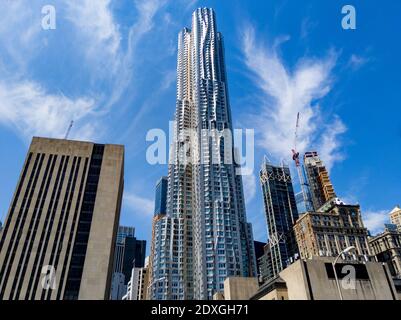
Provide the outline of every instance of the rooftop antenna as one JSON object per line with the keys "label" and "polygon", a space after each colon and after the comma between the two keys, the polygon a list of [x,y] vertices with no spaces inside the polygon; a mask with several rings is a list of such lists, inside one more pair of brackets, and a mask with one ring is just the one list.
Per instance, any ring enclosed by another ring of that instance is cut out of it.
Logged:
{"label": "rooftop antenna", "polygon": [[310,201],[309,189],[303,173],[303,169],[299,158],[300,154],[297,150],[297,146],[298,134],[300,119],[300,113],[298,112],[297,116],[295,132],[294,143],[294,149],[292,149],[293,159],[298,172],[299,181],[300,183],[303,196],[303,198],[305,205],[307,211],[313,211],[313,206],[311,200]]}
{"label": "rooftop antenna", "polygon": [[74,121],[72,120],[69,125],[66,133],[64,138],[65,140],[69,138],[68,137],[70,133],[74,123]]}

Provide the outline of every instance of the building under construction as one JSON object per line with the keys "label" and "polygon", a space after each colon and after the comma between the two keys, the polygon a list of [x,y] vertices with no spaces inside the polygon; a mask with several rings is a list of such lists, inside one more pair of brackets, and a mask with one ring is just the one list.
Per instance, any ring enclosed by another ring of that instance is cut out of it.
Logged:
{"label": "building under construction", "polygon": [[312,200],[313,206],[316,212],[327,202],[332,199],[337,197],[330,179],[329,174],[323,162],[318,155],[318,153],[314,151],[315,152],[306,152],[304,156],[304,165]]}

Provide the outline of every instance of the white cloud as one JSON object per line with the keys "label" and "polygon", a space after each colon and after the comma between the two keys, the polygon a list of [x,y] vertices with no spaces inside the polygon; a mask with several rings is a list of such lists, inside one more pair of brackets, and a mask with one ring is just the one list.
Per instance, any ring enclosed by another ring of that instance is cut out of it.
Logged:
{"label": "white cloud", "polygon": [[[120,49],[121,36],[119,30],[119,26],[114,20],[113,14],[110,9],[110,0],[83,0],[79,1],[65,1],[66,9],[66,16],[75,26],[79,32],[78,34],[83,37],[82,46],[86,51],[88,61],[99,63],[103,66],[115,66],[119,61],[115,59]],[[105,58],[107,63],[104,63]]]}
{"label": "white cloud", "polygon": [[346,132],[347,129],[343,122],[335,115],[334,120],[331,124],[326,126],[326,130],[321,136],[321,142],[318,147],[319,153],[321,157],[324,161],[328,170],[330,171],[332,166],[336,162],[342,161],[344,159],[344,155],[337,151],[340,149],[341,145],[339,138],[340,135]]}
{"label": "white cloud", "polygon": [[[38,84],[33,82],[28,82],[7,83],[0,81],[0,122],[10,127],[15,130],[25,138],[29,139],[34,135],[58,138],[63,138],[66,132],[69,122],[73,119],[78,122],[94,111],[94,100],[84,97],[72,99],[66,97],[61,94],[50,94]],[[79,130],[73,130],[70,138],[77,137],[82,140],[93,138],[95,130],[96,121],[92,118],[93,121],[89,122],[85,125],[81,126]]]}
{"label": "white cloud", "polygon": [[357,70],[369,62],[369,59],[365,57],[354,54],[352,54],[348,62],[348,64],[353,70]]}
{"label": "white cloud", "polygon": [[154,210],[154,204],[152,200],[138,195],[138,194],[131,192],[126,192],[124,195],[124,202],[134,213],[147,216],[151,216]]}
{"label": "white cloud", "polygon": [[389,223],[389,210],[380,210],[378,211],[365,211],[363,214],[363,220],[365,227],[369,229],[370,230],[372,235],[374,235],[384,230],[384,224]]}
{"label": "white cloud", "polygon": [[[0,1],[0,10],[1,14],[0,25],[1,54],[7,58],[7,68],[16,66],[17,68],[24,69],[35,56],[37,53],[41,43],[37,38],[41,30],[40,20],[40,14],[38,17],[37,13],[40,12],[40,7],[36,5],[27,5],[26,1],[20,0],[15,0],[11,1]],[[5,62],[0,59],[0,63]]]}
{"label": "white cloud", "polygon": [[[277,51],[277,43],[273,45],[271,49],[261,44],[255,38],[255,33],[252,27],[246,27],[242,38],[243,44],[242,48],[245,58],[245,63],[251,72],[251,77],[264,94],[261,100],[261,109],[252,118],[256,131],[260,136],[257,142],[269,154],[278,159],[289,159],[291,150],[294,146],[294,135],[297,113],[300,112],[300,125],[297,146],[298,151],[303,152],[310,148],[319,149],[326,164],[329,168],[337,161],[341,160],[343,156],[339,150],[341,146],[338,136],[345,132],[346,128],[339,117],[334,117],[330,125],[326,125],[327,119],[323,117],[319,103],[331,90],[333,71],[337,56],[332,50],[324,59],[301,58],[293,70],[289,70],[280,57]],[[288,36],[280,39],[288,40]],[[284,41],[279,39],[278,43]]]}
{"label": "white cloud", "polygon": [[244,175],[242,176],[244,192],[244,195],[246,203],[248,203],[252,201],[255,196],[256,192],[256,179],[254,174],[250,175]]}
{"label": "white cloud", "polygon": [[[33,79],[30,74],[31,62],[41,51],[43,44],[40,40],[43,35],[41,27],[40,3],[34,6],[26,6],[25,1],[14,1],[0,4],[0,11],[4,13],[4,18],[0,22],[0,36],[4,41],[4,49],[0,53],[0,122],[14,130],[25,139],[30,139],[33,134],[52,137],[63,137],[71,120],[75,122],[70,138],[78,137],[84,139],[98,137],[100,132],[105,132],[107,128],[103,118],[119,100],[129,86],[134,74],[133,70],[136,62],[134,51],[142,37],[153,29],[155,16],[166,0],[135,1],[137,16],[126,38],[127,46],[123,47],[119,24],[115,21],[110,0],[59,1],[55,3],[59,20],[66,19],[73,24],[74,46],[69,54],[73,56],[80,50],[84,51],[86,62],[93,68],[92,83],[87,89],[88,94],[80,97],[67,97],[62,94],[50,92],[38,79]],[[109,87],[109,92],[98,92],[98,82]],[[107,79],[108,83],[98,80],[101,78]],[[104,130],[97,130],[101,123]],[[63,83],[59,82],[58,87],[62,88]]]}

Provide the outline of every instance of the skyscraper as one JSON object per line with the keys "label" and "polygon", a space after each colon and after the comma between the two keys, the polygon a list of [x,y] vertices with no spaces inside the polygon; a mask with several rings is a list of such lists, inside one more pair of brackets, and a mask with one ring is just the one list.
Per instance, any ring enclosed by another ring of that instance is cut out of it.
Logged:
{"label": "skyscraper", "polygon": [[116,145],[104,145],[82,142],[41,138],[34,137],[32,141],[23,168],[4,226],[0,241],[0,299],[108,299],[113,265],[113,258],[123,191],[124,147]]}
{"label": "skyscraper", "polygon": [[313,205],[316,212],[320,208],[328,201],[336,197],[333,186],[330,180],[328,172],[322,161],[319,157],[317,152],[306,152],[304,156],[304,165],[311,193]]}
{"label": "skyscraper", "polygon": [[119,226],[117,237],[116,248],[114,258],[113,277],[112,281],[111,300],[120,300],[125,293],[126,290],[124,288],[127,284],[131,276],[131,271],[133,267],[142,268],[144,264],[146,253],[146,240],[138,240],[135,236],[135,230],[133,227]]}
{"label": "skyscraper", "polygon": [[298,250],[293,229],[294,224],[298,218],[298,214],[289,167],[284,165],[280,166],[274,166],[265,159],[260,172],[260,178],[262,189],[268,229],[269,237],[268,248],[267,252],[271,267],[271,275],[275,276],[286,267],[290,260],[298,254]]}
{"label": "skyscraper", "polygon": [[177,96],[174,137],[170,152],[167,201],[167,216],[157,222],[155,235],[156,251],[153,263],[152,280],[152,299],[211,299],[214,293],[224,290],[224,280],[229,276],[256,276],[256,261],[254,251],[252,230],[246,219],[241,176],[239,174],[239,166],[232,161],[234,155],[231,112],[230,108],[224,57],[223,36],[217,31],[215,14],[212,9],[202,8],[195,11],[192,17],[192,29],[184,28],[178,35]]}

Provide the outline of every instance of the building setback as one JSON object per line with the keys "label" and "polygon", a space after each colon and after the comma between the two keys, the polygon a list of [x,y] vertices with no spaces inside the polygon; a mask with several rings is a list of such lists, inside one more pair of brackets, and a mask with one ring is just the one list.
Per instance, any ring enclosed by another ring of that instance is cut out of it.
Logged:
{"label": "building setback", "polygon": [[241,178],[238,165],[233,162],[234,154],[232,124],[224,57],[223,37],[217,30],[215,13],[212,9],[202,8],[195,11],[192,16],[192,29],[184,28],[178,35],[177,95],[174,135],[170,153],[167,201],[167,216],[157,222],[155,235],[161,235],[161,239],[155,239],[157,246],[152,268],[152,299],[211,299],[215,293],[224,290],[224,281],[229,275],[250,276],[256,275],[256,263],[251,226],[247,222]]}
{"label": "building setback", "polygon": [[307,179],[308,179],[313,204],[315,211],[318,211],[320,207],[324,205],[328,201],[336,197],[336,195],[327,170],[322,161],[319,157],[317,152],[306,152],[304,156],[304,165]]}
{"label": "building setback", "polygon": [[105,145],[83,142],[33,137],[4,226],[0,241],[0,299],[108,299],[113,265],[113,259],[123,191],[124,147],[117,145]]}
{"label": "building setback", "polygon": [[269,274],[262,274],[262,278],[268,278],[276,275],[288,265],[298,254],[298,250],[293,229],[294,224],[298,218],[298,214],[291,177],[290,171],[288,166],[274,166],[265,159],[260,172],[260,177],[267,223],[269,237],[268,248],[265,247],[265,254],[262,258],[264,266],[260,269],[269,270]]}

